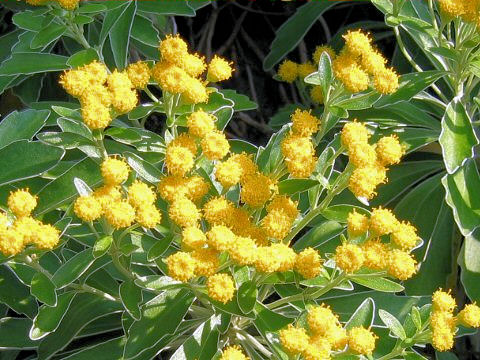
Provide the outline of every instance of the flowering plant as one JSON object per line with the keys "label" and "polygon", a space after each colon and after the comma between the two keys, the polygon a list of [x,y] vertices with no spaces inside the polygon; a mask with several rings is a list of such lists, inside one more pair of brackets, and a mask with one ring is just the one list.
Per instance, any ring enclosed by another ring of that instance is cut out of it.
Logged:
{"label": "flowering plant", "polygon": [[[340,29],[340,46],[320,45],[313,51],[312,60],[300,64],[284,58],[303,35],[291,31],[310,11],[319,15],[336,4],[332,2],[308,2],[279,29],[263,67],[267,69],[279,64],[275,78],[289,84],[302,101],[279,111],[269,124],[276,131],[264,147],[227,137],[226,129],[235,112],[257,108],[246,96],[220,87],[236,73],[235,63],[221,56],[196,53],[166,20],[168,15],[194,15],[200,5],[194,1],[96,2],[27,0],[28,5],[15,4],[14,22],[19,28],[0,41],[16,44],[0,66],[0,89],[16,88],[29,109],[9,114],[0,123],[0,162],[4,164],[0,182],[0,302],[4,317],[0,321],[0,345],[13,359],[22,351],[34,350],[36,359],[150,359],[154,358],[239,360],[244,359],[425,359],[432,348],[440,354],[453,349],[455,338],[473,333],[480,325],[477,258],[471,255],[477,245],[476,193],[468,188],[479,181],[472,148],[478,143],[472,124],[478,101],[474,94],[478,84],[476,65],[478,2],[372,0],[393,28],[401,53],[415,72],[399,75],[401,62],[392,67],[368,31],[361,29]],[[52,72],[68,102],[39,101],[20,84],[36,81],[47,72]],[[453,282],[446,280],[452,269],[451,247],[459,255],[463,286],[472,301],[458,307]],[[405,45],[405,37],[423,52],[421,66]],[[431,143],[440,143],[442,158],[418,150]],[[455,228],[455,222],[466,239],[461,251]],[[148,125],[151,119],[161,119],[155,130]],[[426,191],[438,208],[425,203]],[[55,53],[57,44],[65,44],[62,55]]]}

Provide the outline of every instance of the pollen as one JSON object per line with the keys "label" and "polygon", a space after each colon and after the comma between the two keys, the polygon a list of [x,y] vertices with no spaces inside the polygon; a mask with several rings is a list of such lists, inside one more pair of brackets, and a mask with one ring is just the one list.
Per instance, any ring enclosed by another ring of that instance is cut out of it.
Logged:
{"label": "pollen", "polygon": [[388,259],[387,268],[388,274],[397,279],[402,280],[406,280],[412,277],[417,271],[416,262],[412,255],[406,252],[397,249],[393,249],[393,250],[389,252]]}
{"label": "pollen", "polygon": [[307,320],[309,328],[312,333],[316,335],[323,336],[327,335],[333,328],[339,325],[338,318],[326,304],[322,304],[319,306],[315,306],[308,310]]}
{"label": "pollen", "polygon": [[480,327],[480,308],[475,304],[469,304],[464,307],[464,309],[459,312],[458,316],[460,323],[467,327],[478,328]]}
{"label": "pollen", "polygon": [[216,273],[219,266],[218,252],[216,250],[208,248],[200,248],[194,250],[191,255],[195,261],[195,274],[198,276],[206,276],[206,277],[214,275]]}
{"label": "pollen", "polygon": [[201,229],[196,227],[190,226],[186,227],[182,230],[182,247],[189,251],[192,250],[199,249],[203,248],[206,244],[206,236]]}
{"label": "pollen", "polygon": [[205,71],[206,67],[205,61],[204,57],[197,54],[187,54],[180,60],[179,65],[182,69],[186,71],[187,74],[193,77],[198,77]]}
{"label": "pollen", "polygon": [[145,204],[136,210],[136,221],[142,226],[149,229],[154,228],[160,223],[161,219],[161,215],[160,211],[156,208],[154,204]]}
{"label": "pollen", "polygon": [[251,265],[255,262],[257,245],[256,245],[255,241],[248,237],[236,237],[234,243],[229,247],[228,251],[230,256],[237,264],[241,266],[246,265]]}
{"label": "pollen", "polygon": [[131,64],[127,67],[127,75],[131,82],[134,87],[138,89],[144,89],[148,84],[151,76],[151,72],[150,68],[146,62],[142,61],[138,61],[138,62]]}
{"label": "pollen", "polygon": [[374,86],[376,90],[380,93],[385,95],[394,93],[398,90],[399,86],[399,76],[396,71],[390,68],[387,68],[380,71],[376,72],[374,79]]}
{"label": "pollen", "polygon": [[234,345],[226,348],[222,351],[222,355],[219,360],[248,360],[251,359],[244,355],[244,354],[240,347],[236,345]]}
{"label": "pollen", "polygon": [[165,164],[170,174],[181,177],[185,176],[194,166],[195,160],[194,155],[188,148],[170,143],[167,147],[165,157]]}
{"label": "pollen", "polygon": [[409,250],[413,249],[416,245],[419,239],[416,230],[414,226],[407,222],[401,222],[395,230],[391,235],[391,239],[396,246],[403,250]]}
{"label": "pollen", "polygon": [[380,207],[373,209],[370,219],[370,230],[378,236],[386,235],[390,234],[396,230],[397,230],[400,224],[399,222],[391,210]]}
{"label": "pollen", "polygon": [[225,226],[221,225],[214,225],[211,230],[207,232],[206,237],[207,235],[207,242],[209,246],[219,251],[225,251],[230,249],[233,245],[236,239],[234,233],[230,229]]}
{"label": "pollen", "polygon": [[154,203],[156,199],[156,195],[152,188],[148,185],[140,181],[137,180],[128,187],[128,201],[133,207],[138,208]]}
{"label": "pollen", "polygon": [[168,62],[177,64],[181,62],[182,58],[188,54],[188,47],[185,41],[178,35],[173,36],[168,34],[165,39],[160,42],[159,48],[162,59]]}
{"label": "pollen", "polygon": [[226,161],[218,163],[215,169],[215,177],[217,181],[221,184],[223,188],[227,189],[239,183],[241,179],[242,175],[242,170],[241,165],[230,157]]}
{"label": "pollen", "polygon": [[268,176],[258,173],[249,177],[248,177],[242,185],[240,196],[241,196],[241,201],[250,206],[255,207],[260,207],[264,205],[270,198],[272,194],[272,186],[273,182]]}
{"label": "pollen", "polygon": [[292,355],[296,355],[304,352],[309,344],[309,337],[304,328],[296,327],[290,324],[286,328],[279,331],[280,342],[285,349]]}
{"label": "pollen", "polygon": [[435,291],[432,296],[432,304],[434,311],[453,312],[457,305],[455,300],[450,293],[450,291],[443,291],[442,289],[438,289],[440,290]]}

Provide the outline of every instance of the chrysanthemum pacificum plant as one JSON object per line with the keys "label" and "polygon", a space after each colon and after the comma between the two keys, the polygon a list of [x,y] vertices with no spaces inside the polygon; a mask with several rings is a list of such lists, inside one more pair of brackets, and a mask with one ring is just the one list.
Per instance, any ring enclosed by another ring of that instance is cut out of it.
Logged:
{"label": "chrysanthemum pacificum plant", "polygon": [[[81,188],[70,205],[61,209],[89,228],[96,241],[93,251],[96,257],[108,253],[117,279],[134,292],[136,286],[160,296],[191,295],[189,316],[194,321],[217,314],[229,314],[226,327],[218,333],[218,358],[225,360],[249,359],[248,355],[260,353],[271,358],[273,349],[292,357],[308,360],[327,359],[340,355],[374,356],[378,338],[370,324],[350,326],[342,321],[327,304],[318,304],[318,299],[332,289],[343,289],[363,276],[384,281],[406,281],[415,275],[419,265],[411,252],[422,243],[413,224],[398,220],[391,210],[382,207],[352,210],[344,223],[345,230],[333,253],[324,252],[315,244],[297,242],[297,235],[328,207],[333,198],[347,187],[358,198],[372,200],[378,186],[387,182],[387,167],[399,164],[406,149],[395,135],[381,137],[375,144],[369,142],[371,134],[365,124],[356,120],[346,122],[340,134],[340,146],[329,166],[335,167],[337,158],[343,154],[349,156],[347,168],[337,167],[338,175],[334,182],[320,185],[326,173],[316,148],[324,135],[325,117],[312,110],[296,109],[278,145],[281,159],[272,170],[260,160],[261,154],[234,151],[215,113],[207,106],[217,83],[229,79],[234,71],[232,63],[216,55],[208,62],[203,55],[191,52],[186,42],[178,35],[168,35],[159,45],[159,57],[155,65],[140,60],[123,69],[110,69],[98,60],[64,72],[58,80],[67,93],[78,100],[83,123],[93,131],[101,159],[97,162],[102,181]],[[313,73],[325,52],[331,60],[335,77],[334,83],[345,97],[373,86],[379,94],[391,94],[398,88],[398,76],[372,43],[370,35],[361,31],[349,31],[344,37],[345,45],[338,55],[328,46],[317,46],[309,63],[297,64],[287,59],[279,66],[278,75],[282,80],[292,83]],[[104,142],[107,128],[120,116],[127,114],[140,104],[141,92],[164,110],[169,137],[163,149],[164,159],[152,176],[146,176],[137,162],[127,162],[128,154],[108,154]],[[10,193],[7,212],[0,212],[0,250],[5,257],[26,263],[52,278],[37,259],[45,251],[55,249],[60,242],[60,230],[31,216],[38,199],[25,188]],[[433,296],[433,310],[425,334],[418,335],[418,343],[431,343],[439,352],[451,349],[457,326],[479,327],[480,309],[472,303],[454,316],[455,302],[448,293],[438,291]],[[138,316],[124,291],[113,295],[81,282],[65,284],[66,288],[95,294],[121,305],[137,321],[147,318],[148,306],[143,306]],[[285,190],[285,184],[304,179],[316,180],[326,193],[305,206],[304,189]],[[277,326],[265,332],[256,319],[261,312],[275,314],[285,326]],[[137,259],[139,244],[132,240],[142,236],[154,241],[145,259]],[[329,98],[317,84],[308,90],[313,104],[322,104]],[[69,11],[77,6],[76,2],[58,2]],[[276,287],[289,286],[288,292],[277,291]],[[270,347],[271,336],[281,344]],[[279,309],[291,315],[282,316]],[[79,241],[84,247],[92,244]]]}

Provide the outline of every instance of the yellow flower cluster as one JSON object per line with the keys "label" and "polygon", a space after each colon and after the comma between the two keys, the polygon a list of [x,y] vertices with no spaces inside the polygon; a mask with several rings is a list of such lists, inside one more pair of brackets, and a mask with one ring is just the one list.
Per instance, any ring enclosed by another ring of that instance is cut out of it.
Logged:
{"label": "yellow flower cluster", "polygon": [[222,355],[219,360],[250,360],[250,358],[246,356],[245,355],[240,347],[236,345],[234,345],[226,348],[222,351]]}
{"label": "yellow flower cluster", "polygon": [[[77,8],[78,4],[79,4],[80,0],[55,0],[63,9],[71,11]],[[26,0],[26,3],[33,6],[40,6],[45,5],[50,1],[48,0]]]}
{"label": "yellow flower cluster", "polygon": [[52,225],[42,223],[41,221],[34,219],[31,215],[37,204],[37,197],[31,194],[28,189],[20,189],[10,193],[7,202],[9,210],[12,215],[12,220],[4,213],[0,211],[0,252],[5,256],[13,256],[22,252],[26,246],[31,244],[42,250],[51,250],[57,245],[60,239],[60,232]]}
{"label": "yellow flower cluster", "polygon": [[104,185],[98,188],[90,195],[84,195],[80,196],[75,200],[74,207],[75,214],[82,220],[87,222],[91,222],[104,216],[108,223],[116,229],[124,228],[130,226],[135,222],[146,228],[153,228],[159,224],[161,220],[161,214],[155,205],[156,195],[153,189],[148,185],[136,179],[124,192],[121,186],[128,178],[130,169],[123,159],[113,157],[109,157],[102,162],[101,167],[101,173],[104,181]]}
{"label": "yellow flower cluster", "polygon": [[293,356],[302,355],[305,360],[330,359],[332,351],[344,350],[348,345],[348,351],[360,355],[371,355],[375,348],[375,344],[377,337],[374,333],[369,330],[362,327],[355,327],[347,331],[340,323],[336,314],[325,304],[311,307],[308,311],[307,318],[308,329],[289,324],[286,328],[279,331],[280,342],[287,352]]}
{"label": "yellow flower cluster", "polygon": [[[377,208],[372,211],[370,218],[355,211],[350,213],[347,220],[347,228],[349,236],[353,238],[369,234],[366,241],[359,245],[351,243],[347,243],[343,244],[337,248],[335,257],[337,266],[341,269],[349,273],[357,271],[363,266],[375,270],[386,270],[389,275],[400,280],[405,280],[413,276],[416,271],[416,261],[410,253],[411,250],[418,245],[420,239],[417,234],[414,226],[407,222],[400,222],[390,210],[382,208]],[[382,242],[381,237],[389,235],[390,240],[389,244]]]}
{"label": "yellow flower cluster", "polygon": [[315,149],[311,137],[319,130],[320,124],[320,120],[309,111],[297,109],[291,116],[292,124],[291,131],[283,140],[281,144],[281,150],[284,157],[287,168],[292,177],[297,178],[308,178],[314,172],[316,165],[318,159],[315,154]]}
{"label": "yellow flower cluster", "polygon": [[[214,56],[207,68],[204,57],[197,54],[192,54],[188,52],[188,44],[178,35],[173,36],[169,35],[159,44],[160,57],[160,61],[156,63],[152,71],[152,76],[162,89],[162,90],[171,94],[181,94],[182,102],[190,104],[204,103],[208,101],[208,91],[205,85],[209,82],[217,82],[229,79],[232,75],[233,71],[232,64],[218,56]],[[206,81],[201,78],[201,77],[207,69]]]}
{"label": "yellow flower cluster", "polygon": [[[290,60],[284,60],[279,66],[277,74],[280,80],[291,83],[298,79],[304,80],[303,79],[310,74],[316,71],[321,56],[323,52],[327,53],[332,61],[336,57],[336,53],[331,47],[323,45],[324,46],[317,46],[312,56],[312,60],[301,64],[298,64]],[[314,104],[323,104],[324,100],[324,95],[321,86],[312,86],[309,93],[311,99]]]}
{"label": "yellow flower cluster", "polygon": [[79,99],[81,106],[82,118],[86,125],[92,129],[102,129],[107,127],[112,121],[112,115],[126,113],[135,108],[138,102],[138,97],[134,87],[144,88],[150,79],[150,70],[147,64],[143,62],[132,64],[124,71],[120,72],[117,70],[110,74],[104,64],[95,61],[87,65],[74,69],[66,71],[61,75],[59,83],[61,84],[67,93]]}
{"label": "yellow flower cluster", "polygon": [[480,27],[480,1],[476,0],[439,0],[438,2],[441,12],[445,15],[452,19],[459,17],[461,17],[464,21],[473,23]]}
{"label": "yellow flower cluster", "polygon": [[386,68],[386,60],[383,56],[372,44],[370,36],[360,30],[355,31],[348,31],[343,37],[345,41],[345,45],[341,52],[334,60],[332,65],[336,78],[340,80],[348,91],[355,93],[366,90],[369,86],[371,81],[370,76],[373,77],[373,84],[376,90],[382,94],[388,94],[393,93],[398,89],[399,83],[399,77],[393,68]]}
{"label": "yellow flower cluster", "polygon": [[450,291],[446,292],[440,289],[432,294],[432,311],[430,319],[430,326],[432,333],[432,344],[437,351],[447,351],[453,348],[455,334],[457,330],[457,325],[461,325],[472,328],[480,328],[480,308],[475,304],[468,304],[455,317],[454,312],[457,306],[455,299],[451,296]]}
{"label": "yellow flower cluster", "polygon": [[355,196],[370,199],[376,195],[375,189],[379,184],[387,182],[386,176],[387,166],[399,163],[406,151],[395,135],[383,137],[374,145],[370,145],[368,142],[370,135],[364,124],[355,120],[345,124],[341,133],[341,139],[348,152],[350,163],[354,165],[355,169],[352,174],[349,181],[349,188]]}

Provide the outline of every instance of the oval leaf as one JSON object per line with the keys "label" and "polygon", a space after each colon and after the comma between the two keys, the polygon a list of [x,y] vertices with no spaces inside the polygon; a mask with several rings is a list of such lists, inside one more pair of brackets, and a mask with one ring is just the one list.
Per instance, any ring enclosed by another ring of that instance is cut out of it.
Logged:
{"label": "oval leaf", "polygon": [[50,306],[55,306],[57,301],[57,297],[54,284],[52,282],[45,274],[38,272],[34,275],[31,281],[31,292],[39,301],[44,303]]}

